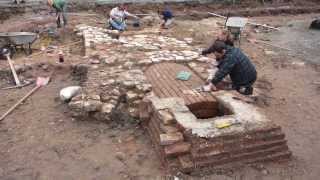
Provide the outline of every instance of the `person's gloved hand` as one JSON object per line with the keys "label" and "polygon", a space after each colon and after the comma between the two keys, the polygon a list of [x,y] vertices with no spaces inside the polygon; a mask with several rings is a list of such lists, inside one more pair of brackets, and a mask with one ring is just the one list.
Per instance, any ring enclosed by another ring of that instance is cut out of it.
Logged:
{"label": "person's gloved hand", "polygon": [[201,53],[202,56],[206,56],[208,54],[206,50],[202,50]]}
{"label": "person's gloved hand", "polygon": [[211,83],[211,91],[218,91],[217,87]]}
{"label": "person's gloved hand", "polygon": [[210,78],[209,80],[208,78],[205,83],[205,85],[209,85],[211,82]]}

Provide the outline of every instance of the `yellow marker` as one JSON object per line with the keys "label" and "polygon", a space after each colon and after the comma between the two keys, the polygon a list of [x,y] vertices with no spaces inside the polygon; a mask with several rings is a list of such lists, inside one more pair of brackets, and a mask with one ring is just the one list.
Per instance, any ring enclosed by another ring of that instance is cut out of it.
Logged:
{"label": "yellow marker", "polygon": [[215,124],[216,128],[221,129],[229,127],[232,125],[230,122],[220,122]]}

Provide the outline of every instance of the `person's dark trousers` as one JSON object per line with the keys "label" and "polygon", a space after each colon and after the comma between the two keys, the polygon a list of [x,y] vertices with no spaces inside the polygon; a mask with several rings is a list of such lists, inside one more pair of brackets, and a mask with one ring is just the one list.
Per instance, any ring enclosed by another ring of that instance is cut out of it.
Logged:
{"label": "person's dark trousers", "polygon": [[63,23],[64,21],[64,26],[68,25],[67,24],[66,9],[67,6],[65,4],[62,10],[63,11],[57,11],[56,14],[58,17],[56,23],[57,23],[57,27],[60,28],[61,26],[61,19],[60,19],[62,15]]}
{"label": "person's dark trousers", "polygon": [[241,94],[246,95],[252,95],[253,93],[253,87],[252,87],[256,80],[256,77],[255,79],[244,85],[234,85],[233,83],[232,88]]}

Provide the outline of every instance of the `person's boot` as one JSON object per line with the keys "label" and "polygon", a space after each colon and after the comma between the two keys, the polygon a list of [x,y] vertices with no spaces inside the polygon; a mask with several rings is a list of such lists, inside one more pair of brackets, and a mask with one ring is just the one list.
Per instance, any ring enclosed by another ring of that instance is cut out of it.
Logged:
{"label": "person's boot", "polygon": [[244,93],[244,95],[252,95],[253,93],[253,88],[251,85],[250,87],[246,87]]}
{"label": "person's boot", "polygon": [[242,87],[234,89],[237,90],[240,94],[245,95],[252,95],[253,93],[253,87],[251,86],[249,87]]}

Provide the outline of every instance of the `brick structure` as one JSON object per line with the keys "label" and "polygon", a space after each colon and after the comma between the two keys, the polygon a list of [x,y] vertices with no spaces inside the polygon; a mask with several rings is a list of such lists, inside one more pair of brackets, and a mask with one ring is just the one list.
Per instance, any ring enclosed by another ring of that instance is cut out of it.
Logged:
{"label": "brick structure", "polygon": [[[112,32],[101,28],[79,25],[76,30],[77,34],[83,37],[88,59],[87,81],[83,83],[84,92],[73,99],[68,105],[75,117],[85,117],[80,119],[96,119],[111,122],[119,120],[117,105],[124,96],[128,100],[121,106],[120,113],[128,113],[131,117],[138,118],[146,127],[163,163],[171,169],[177,169],[186,172],[192,172],[225,164],[238,162],[243,163],[290,158],[291,153],[288,149],[284,135],[279,127],[265,117],[253,106],[237,99],[235,95],[230,93],[214,94],[193,91],[205,82],[199,77],[208,77],[208,58],[204,57],[189,44],[190,38],[182,40],[160,35],[152,28],[147,28],[132,35],[124,34],[118,39],[112,38]],[[191,78],[187,81],[176,80],[176,75],[181,71],[187,71],[191,73]]]}
{"label": "brick structure", "polygon": [[[188,68],[182,65],[165,63],[153,65],[147,70],[146,75],[153,86],[154,96],[145,98],[140,106],[140,117],[149,133],[154,145],[163,163],[170,169],[177,169],[184,172],[193,172],[209,168],[214,168],[231,163],[247,163],[260,162],[284,159],[288,159],[291,155],[281,128],[265,117],[253,106],[237,99],[237,95],[229,92],[225,92],[214,95],[207,93],[190,94],[186,95],[182,92],[204,83],[193,72],[191,80],[183,82],[175,79],[176,72],[183,70],[188,70]],[[200,104],[197,110],[203,109],[208,112],[211,108],[212,112],[205,120],[197,111],[192,111],[192,103],[196,103]],[[207,108],[200,103],[205,104],[209,102],[213,104]],[[178,85],[182,90],[178,90]],[[157,74],[161,72],[161,76]]]}

